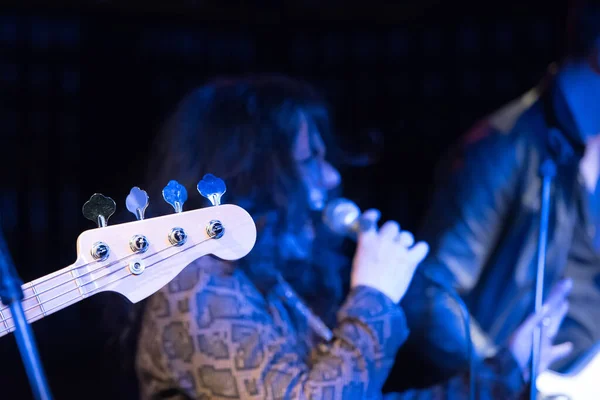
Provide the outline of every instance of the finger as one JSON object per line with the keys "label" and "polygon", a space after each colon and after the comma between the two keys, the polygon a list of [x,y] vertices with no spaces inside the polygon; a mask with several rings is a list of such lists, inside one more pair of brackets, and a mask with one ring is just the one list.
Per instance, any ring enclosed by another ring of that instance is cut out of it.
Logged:
{"label": "finger", "polygon": [[546,333],[550,338],[554,338],[558,332],[561,325],[568,311],[569,307],[569,303],[565,300],[559,307],[558,311],[554,314],[545,318],[551,318],[551,322]]}
{"label": "finger", "polygon": [[[566,301],[554,308],[548,308],[548,312],[544,313],[543,312],[531,315],[522,325],[528,329],[532,329],[535,326],[541,325],[545,335],[549,337],[554,337],[557,333],[568,310],[569,305],[567,301]],[[548,324],[544,322],[548,320]]]}
{"label": "finger", "polygon": [[547,315],[543,312],[538,312],[540,313],[534,313],[529,316],[523,323],[521,326],[524,329],[528,329],[526,330],[532,331],[534,327],[540,325],[546,316]]}
{"label": "finger", "polygon": [[421,241],[417,243],[412,247],[408,251],[407,256],[409,260],[415,264],[415,267],[426,257],[429,251],[429,246],[425,241]]}
{"label": "finger", "polygon": [[398,235],[400,228],[399,224],[395,221],[386,221],[382,226],[379,231],[379,236],[383,239],[393,241]]}
{"label": "finger", "polygon": [[524,327],[526,325],[530,328],[541,323],[544,318],[549,317],[560,309],[562,303],[566,301],[566,299],[572,288],[572,279],[565,279],[558,282],[553,288],[542,308],[541,312],[529,316],[527,320],[523,324]]}
{"label": "finger", "polygon": [[370,232],[375,232],[377,228],[377,224],[381,216],[381,214],[378,210],[374,209],[369,209],[361,215],[359,224],[360,228],[359,237],[361,233]]}
{"label": "finger", "polygon": [[565,342],[560,344],[552,346],[550,350],[550,356],[551,364],[568,356],[572,352],[574,347],[572,342]]}
{"label": "finger", "polygon": [[553,309],[557,309],[560,304],[564,302],[572,289],[573,283],[571,279],[563,279],[556,284],[552,289],[544,305],[541,313],[546,315],[550,313]]}
{"label": "finger", "polygon": [[402,246],[407,247],[411,247],[414,243],[414,237],[412,233],[407,231],[401,231],[396,239],[398,243]]}

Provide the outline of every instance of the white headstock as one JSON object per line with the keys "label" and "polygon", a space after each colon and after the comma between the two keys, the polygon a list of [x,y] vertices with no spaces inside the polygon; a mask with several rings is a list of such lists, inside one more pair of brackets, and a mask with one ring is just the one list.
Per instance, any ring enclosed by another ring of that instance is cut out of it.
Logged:
{"label": "white headstock", "polygon": [[[114,211],[114,201],[101,195],[94,195],[84,207],[84,216],[98,222],[99,227],[82,233],[77,240],[77,260],[72,270],[84,297],[103,291],[112,291],[120,293],[135,303],[149,296],[167,284],[191,262],[205,255],[212,255],[225,260],[237,260],[248,254],[254,246],[256,239],[256,227],[252,218],[245,210],[235,205],[219,205],[221,196],[225,191],[224,185],[220,179],[208,175],[198,184],[198,190],[214,204],[210,207],[183,212],[182,208],[187,196],[185,188],[172,180],[162,193],[165,200],[174,207],[176,213],[143,220],[144,211],[147,205],[147,197],[144,191],[134,187],[127,199],[127,208],[139,217],[137,221],[110,226],[105,223]],[[215,193],[215,182],[206,183],[207,179],[217,179],[217,188]]]}

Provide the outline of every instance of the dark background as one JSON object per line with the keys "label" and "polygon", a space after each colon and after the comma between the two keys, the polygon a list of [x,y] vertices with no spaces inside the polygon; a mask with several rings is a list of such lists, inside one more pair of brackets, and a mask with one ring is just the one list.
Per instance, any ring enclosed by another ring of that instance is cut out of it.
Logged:
{"label": "dark background", "polygon": [[[416,228],[429,194],[434,165],[447,147],[479,118],[534,86],[560,54],[566,6],[560,2],[530,2],[528,6],[497,1],[473,3],[405,0],[401,7],[380,1],[358,2],[351,6],[339,1],[251,2],[263,5],[260,11],[241,1],[197,2],[81,1],[77,7],[66,2],[49,6],[40,2],[4,2],[0,9],[0,210],[2,228],[21,277],[26,282],[74,263],[77,235],[95,226],[81,215],[81,205],[96,191],[114,198],[123,212],[125,196],[145,175],[148,149],[161,121],[187,91],[216,75],[272,71],[306,79],[323,91],[332,106],[337,130],[351,146],[363,146],[368,132],[380,132],[385,148],[380,164],[355,173],[347,194],[381,208],[386,218],[397,218],[405,228]],[[119,373],[119,355],[106,344],[110,332],[102,316],[108,294],[100,294],[32,324],[55,398],[128,398]],[[11,335],[0,338],[0,399],[29,399],[30,391],[14,339]],[[161,201],[159,194],[150,193],[151,202]]]}

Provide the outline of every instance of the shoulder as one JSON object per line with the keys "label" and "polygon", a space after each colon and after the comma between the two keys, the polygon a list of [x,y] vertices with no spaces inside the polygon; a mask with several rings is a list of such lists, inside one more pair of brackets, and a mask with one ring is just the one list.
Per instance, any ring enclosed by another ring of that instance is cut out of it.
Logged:
{"label": "shoulder", "polygon": [[486,118],[491,128],[498,134],[511,136],[519,133],[524,126],[536,117],[540,116],[541,110],[539,106],[541,93],[539,88],[534,88],[506,104]]}
{"label": "shoulder", "polygon": [[230,318],[238,319],[253,318],[266,313],[267,307],[265,299],[253,284],[242,271],[224,263],[205,257],[189,265],[174,279],[151,297],[148,302],[147,314],[149,318],[167,323],[175,323],[187,325],[187,329],[203,329],[208,328],[218,321]]}
{"label": "shoulder", "polygon": [[[271,337],[276,336],[266,302],[251,282],[240,270],[229,268],[216,268],[201,261],[190,265],[174,280],[152,296],[149,300],[142,324],[137,357],[138,373],[142,376],[147,375],[152,378],[152,385],[161,384],[166,387],[179,387],[190,393],[221,391],[234,386],[241,387],[235,375],[228,376],[225,382],[215,380],[219,372],[213,366],[235,366],[239,369],[251,370],[262,364],[266,352],[262,345]],[[196,389],[193,385],[195,375],[206,387]]]}
{"label": "shoulder", "polygon": [[538,147],[539,138],[538,131],[544,124],[542,109],[540,102],[540,94],[538,89],[533,89],[518,98],[506,104],[496,111],[477,122],[459,140],[451,157],[456,168],[461,165],[467,160],[482,161],[489,164],[493,164],[497,167],[505,166],[507,167],[521,164],[531,150]]}
{"label": "shoulder", "polygon": [[[215,337],[227,337],[234,334],[244,335],[248,328],[271,324],[267,304],[264,298],[245,275],[238,269],[208,268],[202,263],[192,263],[178,277],[149,298],[141,328],[142,336],[151,341],[159,341],[164,353],[169,360],[179,359],[189,362],[196,353],[211,352],[203,347]],[[195,350],[195,340],[200,348]]]}

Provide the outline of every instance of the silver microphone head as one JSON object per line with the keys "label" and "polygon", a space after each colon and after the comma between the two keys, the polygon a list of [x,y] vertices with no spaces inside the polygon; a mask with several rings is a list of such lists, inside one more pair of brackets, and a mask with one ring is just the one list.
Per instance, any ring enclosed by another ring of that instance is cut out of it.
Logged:
{"label": "silver microphone head", "polygon": [[322,215],[324,224],[335,233],[346,236],[354,237],[358,228],[358,221],[361,215],[361,209],[353,202],[345,198],[337,198],[329,202],[324,209]]}

